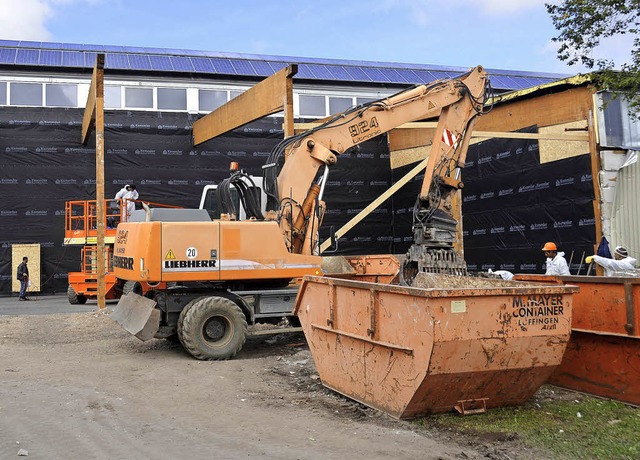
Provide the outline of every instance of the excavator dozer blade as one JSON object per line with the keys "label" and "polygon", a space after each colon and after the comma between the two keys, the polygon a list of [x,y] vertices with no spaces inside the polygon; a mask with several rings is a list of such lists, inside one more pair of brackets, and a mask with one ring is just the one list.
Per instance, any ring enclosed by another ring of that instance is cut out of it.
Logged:
{"label": "excavator dozer blade", "polygon": [[160,310],[155,308],[156,302],[152,300],[131,292],[121,297],[116,307],[110,315],[111,318],[122,326],[125,330],[134,335],[142,341],[146,341],[154,337],[159,328],[160,318]]}

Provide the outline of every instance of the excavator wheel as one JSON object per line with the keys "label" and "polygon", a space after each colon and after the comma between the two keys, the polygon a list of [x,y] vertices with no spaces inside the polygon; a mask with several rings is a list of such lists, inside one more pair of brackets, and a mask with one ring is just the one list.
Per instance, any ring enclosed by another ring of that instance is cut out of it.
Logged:
{"label": "excavator wheel", "polygon": [[247,329],[247,324],[245,316],[239,306],[230,300],[222,297],[202,297],[191,302],[183,309],[179,317],[177,330],[180,341],[185,349],[194,357],[201,360],[224,360],[232,358],[242,347],[246,341]]}
{"label": "excavator wheel", "polygon": [[131,292],[141,296],[143,295],[142,285],[138,282],[134,281],[126,281],[122,289],[122,294],[123,296]]}
{"label": "excavator wheel", "polygon": [[69,303],[73,305],[81,304],[85,304],[87,301],[87,297],[83,295],[78,295],[75,291],[71,285],[69,285],[67,291],[67,295]]}

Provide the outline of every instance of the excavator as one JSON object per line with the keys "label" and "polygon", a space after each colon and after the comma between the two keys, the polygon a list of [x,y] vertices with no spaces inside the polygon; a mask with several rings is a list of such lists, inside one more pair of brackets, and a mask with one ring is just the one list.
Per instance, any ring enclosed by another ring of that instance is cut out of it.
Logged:
{"label": "excavator", "polygon": [[[409,122],[438,119],[420,191],[413,210],[413,242],[400,268],[401,282],[409,285],[419,272],[466,274],[465,260],[454,248],[457,224],[452,211],[452,193],[464,187],[460,177],[476,116],[483,113],[491,88],[487,72],[479,65],[458,77],[412,87],[387,98],[351,108],[308,130],[285,139],[274,148],[263,167],[264,191],[243,171],[235,171],[218,186],[217,195],[220,217],[214,219],[204,210],[145,208],[144,215],[119,224],[116,232],[113,260],[115,275],[124,280],[159,286],[142,296],[132,292],[122,297],[110,316],[127,330],[141,339],[177,337],[185,349],[196,359],[213,360],[232,358],[244,345],[250,324],[274,323],[286,318],[295,322],[292,312],[297,292],[296,281],[306,275],[322,275],[322,258],[320,254],[319,231],[326,209],[323,196],[331,168],[337,163],[340,155],[366,141]],[[261,211],[260,194],[267,196],[266,212]],[[238,210],[239,201],[244,212]],[[242,214],[245,220],[236,220]]]}

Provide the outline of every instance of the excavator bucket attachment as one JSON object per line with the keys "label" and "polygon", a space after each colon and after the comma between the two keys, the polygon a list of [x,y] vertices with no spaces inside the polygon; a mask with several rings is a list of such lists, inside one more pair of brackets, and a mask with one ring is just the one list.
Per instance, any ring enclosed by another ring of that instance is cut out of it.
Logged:
{"label": "excavator bucket attachment", "polygon": [[407,287],[334,278],[305,276],[297,297],[294,312],[300,320],[322,382],[326,386],[348,397],[401,419],[455,410],[468,414],[502,406],[522,404],[532,396],[560,363],[570,337],[573,286],[545,285],[468,277],[434,275],[429,277],[435,287]]}
{"label": "excavator bucket attachment", "polygon": [[155,308],[156,302],[145,297],[130,292],[120,298],[116,307],[111,314],[110,317],[119,324],[127,331],[143,341],[147,341],[154,337],[159,328],[160,318],[160,310]]}

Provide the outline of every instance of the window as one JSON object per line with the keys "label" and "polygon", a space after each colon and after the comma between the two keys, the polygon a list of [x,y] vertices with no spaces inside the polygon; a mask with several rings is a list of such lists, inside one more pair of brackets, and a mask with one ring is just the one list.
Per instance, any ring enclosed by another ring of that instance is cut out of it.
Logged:
{"label": "window", "polygon": [[187,102],[186,89],[157,88],[157,105],[159,110],[187,110]]}
{"label": "window", "polygon": [[11,83],[10,88],[10,101],[11,105],[38,106],[42,106],[42,85],[38,83]]}
{"label": "window", "polygon": [[105,108],[113,109],[117,109],[121,108],[121,86],[104,86],[104,102]]}
{"label": "window", "polygon": [[0,82],[0,105],[6,105],[7,103],[7,83],[5,82]]}
{"label": "window", "polygon": [[144,108],[153,109],[153,88],[125,88],[125,106],[129,108]]}
{"label": "window", "polygon": [[357,105],[358,105],[366,104],[377,100],[379,99],[374,98],[358,97],[357,100]]}
{"label": "window", "polygon": [[243,93],[243,91],[230,91],[230,100],[233,99]]}
{"label": "window", "polygon": [[329,110],[330,114],[337,114],[345,111],[350,108],[353,104],[352,98],[336,97],[329,97]]}
{"label": "window", "polygon": [[299,95],[299,112],[301,116],[318,116],[323,117],[326,115],[325,102],[325,96],[313,96]]}
{"label": "window", "polygon": [[205,111],[210,112],[221,106],[227,102],[227,91],[205,90],[199,90],[199,111]]}
{"label": "window", "polygon": [[69,84],[46,84],[46,106],[69,107],[78,107],[78,102],[77,85]]}

